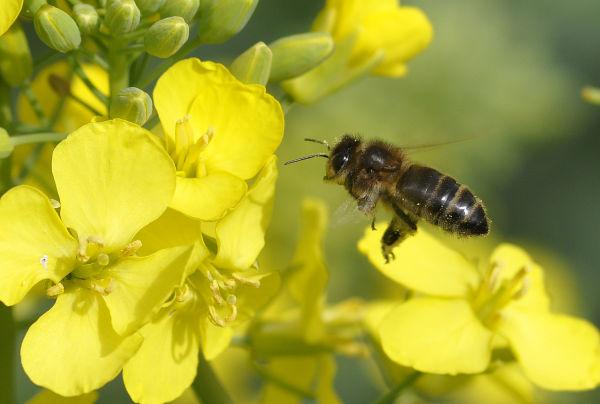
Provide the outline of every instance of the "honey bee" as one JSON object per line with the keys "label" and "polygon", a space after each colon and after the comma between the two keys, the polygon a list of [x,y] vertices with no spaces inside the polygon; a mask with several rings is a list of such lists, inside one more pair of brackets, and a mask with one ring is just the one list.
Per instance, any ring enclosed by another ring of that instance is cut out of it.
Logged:
{"label": "honey bee", "polygon": [[324,180],[343,185],[356,200],[360,211],[372,217],[371,227],[375,229],[375,208],[380,201],[393,212],[393,216],[381,239],[382,253],[386,262],[395,258],[392,249],[407,237],[415,233],[420,218],[458,236],[483,236],[489,233],[489,222],[483,203],[465,186],[460,184],[454,179],[432,168],[411,163],[402,149],[378,140],[367,142],[356,136],[346,135],[332,147],[325,141],[310,139],[304,140],[324,144],[330,153],[316,153],[288,161],[285,165],[317,157],[328,158]]}

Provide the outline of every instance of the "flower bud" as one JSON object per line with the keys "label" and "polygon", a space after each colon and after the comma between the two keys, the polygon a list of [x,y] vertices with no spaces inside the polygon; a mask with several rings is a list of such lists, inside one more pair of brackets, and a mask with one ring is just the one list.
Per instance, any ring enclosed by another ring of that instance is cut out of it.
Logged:
{"label": "flower bud", "polygon": [[200,4],[200,0],[169,0],[164,3],[159,12],[162,18],[174,16],[178,16],[189,22],[193,19],[197,12]]}
{"label": "flower bud", "polygon": [[15,87],[20,85],[31,76],[33,67],[31,54],[26,37],[19,23],[14,23],[11,28],[0,37],[0,74],[8,84]]}
{"label": "flower bud", "polygon": [[47,0],[25,0],[23,4],[23,7],[24,15],[29,18],[33,18],[35,14],[42,6],[47,4]]}
{"label": "flower bud", "polygon": [[198,35],[202,42],[206,44],[218,44],[226,41],[243,29],[246,24],[252,15],[258,3],[258,0],[202,0],[199,12],[199,30]]}
{"label": "flower bud", "polygon": [[142,14],[143,15],[150,15],[156,13],[164,4],[166,0],[135,0],[138,7]]}
{"label": "flower bud", "polygon": [[134,0],[111,0],[108,4],[106,11],[104,22],[112,35],[118,35],[130,32],[136,29],[140,21],[140,12]]}
{"label": "flower bud", "polygon": [[65,53],[78,48],[81,42],[81,35],[76,23],[67,13],[53,6],[47,5],[42,5],[35,14],[34,19],[34,27],[38,36],[47,46],[60,52]]}
{"label": "flower bud", "polygon": [[147,31],[144,38],[144,43],[146,52],[154,56],[161,58],[168,58],[177,52],[185,43],[189,36],[189,26],[182,17],[175,16],[160,20],[153,24]]}
{"label": "flower bud", "polygon": [[80,3],[73,6],[73,11],[75,16],[75,20],[80,29],[81,32],[85,34],[90,34],[95,33],[97,29],[99,24],[99,19],[98,14],[95,8],[88,4]]}
{"label": "flower bud", "polygon": [[241,81],[248,84],[258,84],[265,85],[268,81],[271,69],[272,57],[272,53],[268,46],[262,42],[258,42],[235,59],[230,67],[230,71]]}
{"label": "flower bud", "polygon": [[273,54],[273,62],[270,79],[273,83],[299,76],[317,66],[330,55],[334,48],[334,42],[331,36],[326,33],[314,32],[316,33],[307,33],[289,36],[277,40],[271,44],[269,46]]}
{"label": "flower bud", "polygon": [[143,125],[151,116],[153,109],[152,101],[149,95],[141,89],[133,87],[129,87],[121,90],[114,99],[110,107],[110,118],[121,118],[139,125]]}
{"label": "flower bud", "polygon": [[6,158],[7,157],[13,152],[14,148],[14,144],[13,144],[11,139],[7,132],[4,128],[0,127],[0,159]]}

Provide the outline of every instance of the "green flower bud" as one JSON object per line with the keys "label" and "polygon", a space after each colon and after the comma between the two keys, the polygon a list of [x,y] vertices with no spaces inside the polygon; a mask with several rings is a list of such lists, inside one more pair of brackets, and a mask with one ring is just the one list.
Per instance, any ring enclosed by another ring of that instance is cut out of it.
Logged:
{"label": "green flower bud", "polygon": [[81,42],[81,37],[80,32],[76,23],[67,13],[53,6],[47,5],[42,5],[35,14],[34,19],[34,27],[38,36],[47,46],[60,52],[65,53],[78,48]]}
{"label": "green flower bud", "polygon": [[174,16],[178,16],[189,22],[193,19],[197,12],[200,4],[200,0],[169,0],[161,7],[159,12],[162,18]]}
{"label": "green flower bud", "polygon": [[35,14],[42,6],[47,4],[47,0],[25,0],[23,4],[23,7],[24,13],[28,18],[32,18]]}
{"label": "green flower bud", "polygon": [[277,40],[271,44],[269,46],[273,54],[273,62],[271,73],[270,80],[274,82],[278,82],[299,76],[316,67],[331,54],[334,48],[334,42],[330,34],[314,32],[316,33],[307,33],[289,36]]}
{"label": "green flower bud", "polygon": [[146,52],[154,56],[161,58],[168,58],[177,52],[185,43],[189,36],[189,26],[182,17],[175,16],[159,20],[150,27],[145,34],[144,43]]}
{"label": "green flower bud", "polygon": [[268,46],[262,42],[258,42],[235,59],[230,67],[230,71],[241,81],[248,84],[258,84],[265,85],[268,81],[271,69],[272,57],[272,53]]}
{"label": "green flower bud", "polygon": [[146,92],[138,88],[132,87],[121,89],[110,106],[110,118],[121,118],[137,124],[142,125],[147,122],[151,115],[153,110],[153,106],[151,98]]}
{"label": "green flower bud", "polygon": [[0,74],[8,84],[15,87],[20,85],[28,79],[32,73],[33,65],[30,51],[26,37],[19,23],[14,23],[11,28],[0,37]]}
{"label": "green flower bud", "polygon": [[98,14],[95,8],[88,4],[82,3],[74,5],[73,9],[75,16],[75,20],[80,29],[82,33],[86,34],[90,34],[95,33],[97,29],[99,24],[99,19]]}
{"label": "green flower bud", "polygon": [[6,158],[7,157],[12,153],[14,149],[14,145],[10,137],[7,132],[4,128],[0,127],[0,159]]}
{"label": "green flower bud", "polygon": [[134,0],[111,0],[108,4],[104,21],[109,30],[112,35],[118,35],[130,32],[136,29],[140,21],[140,12]]}
{"label": "green flower bud", "polygon": [[150,15],[156,13],[164,4],[166,0],[135,0],[138,7],[143,15]]}
{"label": "green flower bud", "polygon": [[243,29],[246,24],[252,15],[258,3],[258,0],[202,0],[199,14],[199,28],[198,35],[202,42],[206,44],[218,44],[226,41]]}

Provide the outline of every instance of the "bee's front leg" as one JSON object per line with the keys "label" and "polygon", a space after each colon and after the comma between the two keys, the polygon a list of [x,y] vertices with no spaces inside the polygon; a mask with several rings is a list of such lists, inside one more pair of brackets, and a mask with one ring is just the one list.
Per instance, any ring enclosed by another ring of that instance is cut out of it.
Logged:
{"label": "bee's front leg", "polygon": [[407,237],[413,234],[416,229],[416,224],[411,219],[406,216],[404,217],[394,216],[384,233],[381,240],[382,253],[386,263],[390,263],[390,259],[395,259],[395,255],[392,251],[394,247],[395,247]]}

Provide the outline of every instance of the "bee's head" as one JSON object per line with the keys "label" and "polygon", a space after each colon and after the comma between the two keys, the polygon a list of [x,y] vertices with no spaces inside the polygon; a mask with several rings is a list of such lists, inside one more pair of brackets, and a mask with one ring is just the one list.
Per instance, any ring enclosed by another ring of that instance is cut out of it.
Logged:
{"label": "bee's head", "polygon": [[327,163],[325,180],[335,181],[337,183],[343,184],[349,171],[350,167],[353,163],[353,158],[357,150],[360,143],[360,139],[346,134],[333,148],[330,153],[328,163]]}

